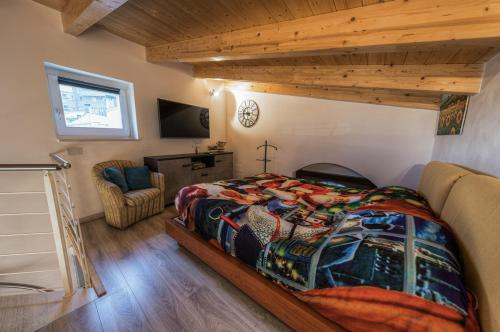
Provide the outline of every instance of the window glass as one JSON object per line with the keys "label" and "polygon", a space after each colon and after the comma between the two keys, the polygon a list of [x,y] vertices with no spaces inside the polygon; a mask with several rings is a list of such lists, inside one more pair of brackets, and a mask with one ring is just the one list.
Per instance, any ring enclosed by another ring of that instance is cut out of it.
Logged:
{"label": "window glass", "polygon": [[63,84],[59,84],[63,108],[64,117],[66,126],[71,127],[96,128],[110,128],[123,129],[123,124],[121,114],[119,93],[106,92],[90,89]]}

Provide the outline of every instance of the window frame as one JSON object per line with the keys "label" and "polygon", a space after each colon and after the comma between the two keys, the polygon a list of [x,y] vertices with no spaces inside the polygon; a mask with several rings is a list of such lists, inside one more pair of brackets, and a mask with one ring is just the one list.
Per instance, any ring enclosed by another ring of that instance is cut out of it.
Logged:
{"label": "window frame", "polygon": [[[51,103],[52,115],[56,131],[56,135],[59,140],[138,140],[136,120],[134,96],[133,84],[129,82],[73,69],[64,67],[49,63],[45,63],[45,69],[48,82],[49,94]],[[115,89],[119,90],[119,98],[122,126],[124,128],[99,128],[77,127],[70,127],[66,125],[64,113],[61,93],[59,85],[59,77]]]}

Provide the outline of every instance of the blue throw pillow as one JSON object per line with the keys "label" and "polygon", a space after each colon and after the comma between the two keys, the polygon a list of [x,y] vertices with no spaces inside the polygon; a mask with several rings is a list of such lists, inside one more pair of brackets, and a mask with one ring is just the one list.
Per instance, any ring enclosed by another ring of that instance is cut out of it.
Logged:
{"label": "blue throw pillow", "polygon": [[103,172],[103,175],[106,180],[111,182],[117,185],[121,190],[124,193],[128,192],[129,190],[125,177],[122,172],[118,169],[114,167],[108,167],[110,168],[105,168]]}
{"label": "blue throw pillow", "polygon": [[127,184],[130,190],[137,190],[150,188],[152,187],[150,177],[150,172],[148,166],[143,166],[141,167],[124,167],[124,171]]}

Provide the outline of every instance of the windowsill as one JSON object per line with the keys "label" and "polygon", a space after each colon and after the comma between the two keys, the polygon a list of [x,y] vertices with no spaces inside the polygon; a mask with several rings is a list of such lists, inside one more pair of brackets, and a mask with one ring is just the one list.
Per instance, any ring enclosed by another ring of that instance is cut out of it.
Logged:
{"label": "windowsill", "polygon": [[90,137],[86,138],[80,137],[65,137],[63,138],[57,138],[58,143],[59,142],[76,141],[140,141],[143,139],[141,138],[132,138],[128,137],[124,138],[114,137]]}

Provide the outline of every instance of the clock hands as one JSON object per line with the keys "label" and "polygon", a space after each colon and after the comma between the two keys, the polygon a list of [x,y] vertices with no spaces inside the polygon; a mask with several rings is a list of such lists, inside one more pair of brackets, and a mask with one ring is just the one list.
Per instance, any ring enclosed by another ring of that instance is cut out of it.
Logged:
{"label": "clock hands", "polygon": [[259,112],[258,105],[252,100],[245,100],[240,106],[238,110],[238,119],[239,121],[243,126],[248,128],[254,126],[257,120],[258,120]]}

